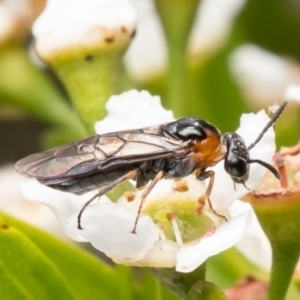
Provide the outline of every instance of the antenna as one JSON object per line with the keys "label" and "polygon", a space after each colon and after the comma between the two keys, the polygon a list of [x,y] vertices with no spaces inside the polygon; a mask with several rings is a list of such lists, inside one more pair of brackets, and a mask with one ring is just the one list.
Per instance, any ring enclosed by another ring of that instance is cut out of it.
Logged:
{"label": "antenna", "polygon": [[248,146],[248,150],[252,149],[261,139],[265,133],[276,121],[283,111],[286,106],[288,102],[286,101],[284,101],[277,110],[269,121],[263,129],[259,135],[253,143]]}

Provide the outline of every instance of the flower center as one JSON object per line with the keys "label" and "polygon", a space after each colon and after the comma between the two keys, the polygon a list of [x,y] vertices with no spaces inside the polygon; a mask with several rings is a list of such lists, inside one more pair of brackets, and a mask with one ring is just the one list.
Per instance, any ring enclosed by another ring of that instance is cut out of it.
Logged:
{"label": "flower center", "polygon": [[212,221],[203,211],[204,209],[202,196],[199,202],[194,199],[184,198],[173,195],[173,197],[162,198],[158,198],[147,203],[143,209],[143,214],[148,215],[152,218],[154,222],[162,231],[161,237],[175,241],[180,245],[197,240],[203,236],[210,230],[215,227]]}

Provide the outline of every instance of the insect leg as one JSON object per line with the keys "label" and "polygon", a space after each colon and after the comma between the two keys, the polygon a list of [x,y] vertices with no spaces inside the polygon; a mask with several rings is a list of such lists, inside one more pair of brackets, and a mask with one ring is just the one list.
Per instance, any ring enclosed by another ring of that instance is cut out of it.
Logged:
{"label": "insect leg", "polygon": [[145,199],[156,184],[158,181],[162,179],[164,175],[164,171],[160,170],[155,176],[154,178],[151,182],[146,188],[142,194],[141,198],[140,203],[135,221],[133,228],[131,232],[132,233],[136,234],[136,229],[138,221],[142,208],[143,204],[145,200]]}
{"label": "insect leg", "polygon": [[215,175],[214,171],[210,170],[211,171],[206,171],[196,174],[196,177],[197,179],[203,181],[201,180],[209,179],[209,183],[207,189],[205,193],[206,194],[209,206],[209,207],[213,212],[213,213],[219,217],[220,217],[226,221],[228,221],[226,217],[222,215],[217,213],[213,207],[210,199],[210,195],[213,187],[214,179],[214,175]]}
{"label": "insect leg", "polygon": [[138,170],[133,170],[118,178],[118,179],[114,181],[109,183],[100,189],[96,195],[92,197],[89,201],[87,201],[81,209],[78,215],[77,220],[77,226],[79,230],[83,229],[83,227],[81,225],[81,218],[82,214],[88,205],[97,198],[103,195],[111,190],[111,189],[120,184],[123,182],[127,181],[134,178],[138,173]]}

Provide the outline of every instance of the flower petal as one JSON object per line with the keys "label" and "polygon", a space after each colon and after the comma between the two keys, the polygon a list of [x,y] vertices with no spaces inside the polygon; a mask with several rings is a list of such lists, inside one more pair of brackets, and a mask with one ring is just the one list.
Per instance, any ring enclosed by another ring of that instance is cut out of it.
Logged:
{"label": "flower petal", "polygon": [[158,240],[142,259],[132,263],[128,262],[124,264],[128,265],[157,268],[174,268],[176,264],[176,256],[181,246],[177,243],[167,239],[162,240]]}
{"label": "flower petal", "polygon": [[125,92],[119,95],[110,97],[106,105],[108,115],[104,120],[98,121],[95,125],[95,129],[98,134],[117,131],[121,130],[134,129],[150,126],[157,125],[162,123],[174,121],[173,113],[164,109],[161,104],[160,96],[152,96],[148,91],[144,91],[130,90],[132,91]]}
{"label": "flower petal", "polygon": [[82,216],[82,225],[84,229],[81,231],[83,236],[96,248],[117,262],[123,263],[137,261],[143,258],[148,251],[152,248],[154,243],[159,239],[159,230],[155,225],[150,217],[146,216],[140,216],[137,226],[136,233],[132,233],[133,228],[136,216],[134,212],[117,204],[110,202],[104,203],[97,203],[88,207],[87,208]]}
{"label": "flower petal", "polygon": [[[215,175],[215,180],[212,192],[210,197],[212,201],[214,208],[218,209],[229,206],[233,201],[240,198],[249,192],[242,184],[236,184],[235,187],[231,178],[224,168],[224,162],[222,161],[213,168]],[[269,120],[269,118],[263,110],[262,110],[256,114],[243,114],[240,122],[240,126],[236,132],[242,136],[248,146],[255,141],[258,136]],[[272,126],[264,135],[257,145],[250,150],[250,159],[258,159],[270,164],[276,148],[275,143],[275,135]],[[250,166],[249,178],[246,183],[246,186],[251,190],[255,188],[259,184],[267,170],[266,168],[256,163],[252,163]]]}
{"label": "flower petal", "polygon": [[56,216],[62,225],[65,231],[72,239],[83,242],[88,241],[81,235],[81,231],[77,227],[77,220],[78,214],[81,209],[87,201],[91,199],[95,193],[87,193],[81,196],[79,196],[69,193],[59,191],[48,187],[42,184],[35,180],[31,179],[26,179],[20,182],[20,190],[22,195],[26,198],[35,202],[43,204],[49,207]]}
{"label": "flower petal", "polygon": [[[254,212],[253,218],[244,236],[235,246],[238,250],[246,256],[249,260],[262,268],[267,271],[269,271],[271,267],[271,261],[272,253],[270,243],[260,225],[256,215]],[[252,206],[248,203],[240,201],[235,201],[230,207],[230,214],[239,214],[246,210],[253,210]]]}
{"label": "flower petal", "polygon": [[195,270],[199,266],[206,261],[208,257],[215,255],[229,248],[242,238],[248,226],[252,219],[253,213],[252,211],[248,211],[239,215],[220,226],[215,233],[210,236],[206,236],[201,239],[197,244],[193,245],[187,245],[182,247],[179,251],[177,255],[177,262],[176,269],[177,271],[186,273]]}
{"label": "flower petal", "polygon": [[285,93],[285,99],[289,101],[295,101],[299,103],[300,103],[300,86],[298,85],[292,84],[288,86]]}

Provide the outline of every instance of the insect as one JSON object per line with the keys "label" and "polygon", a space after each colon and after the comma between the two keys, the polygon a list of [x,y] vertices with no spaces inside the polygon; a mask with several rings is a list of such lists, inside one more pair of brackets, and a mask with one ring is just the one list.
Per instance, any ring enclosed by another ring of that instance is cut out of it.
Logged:
{"label": "insect", "polygon": [[[158,181],[164,177],[178,179],[193,174],[200,180],[210,179],[205,195],[209,198],[213,186],[215,172],[206,169],[224,159],[224,168],[231,177],[234,183],[245,184],[249,175],[249,165],[254,162],[263,166],[273,173],[276,178],[280,179],[280,175],[274,167],[263,161],[256,159],[250,159],[249,151],[259,142],[265,133],[275,122],[288,103],[284,102],[274,114],[253,143],[247,147],[242,137],[235,132],[227,133],[222,136],[216,127],[202,119],[194,118],[182,118],[172,122],[140,129],[122,131],[97,135],[44,152],[30,155],[20,160],[16,164],[17,171],[27,176],[35,178],[43,184],[59,190],[76,194],[81,194],[91,190],[98,189],[97,195],[87,202],[82,208],[78,215],[78,228],[83,229],[81,225],[81,216],[85,209],[93,200],[109,191],[116,186],[131,179],[135,180],[137,188],[145,187],[141,197],[139,209],[132,232],[136,234],[136,228],[143,203],[148,194]],[[209,205],[213,210],[210,200]]]}

